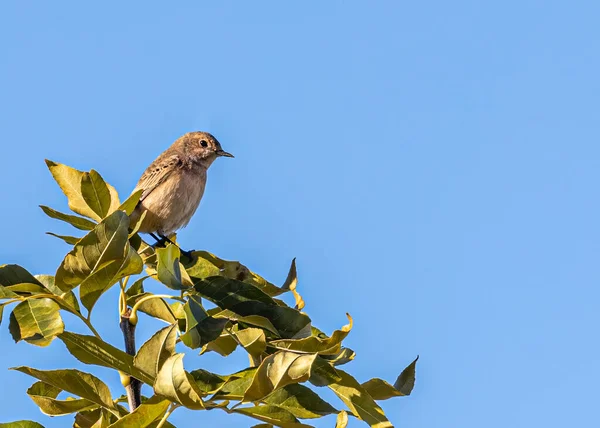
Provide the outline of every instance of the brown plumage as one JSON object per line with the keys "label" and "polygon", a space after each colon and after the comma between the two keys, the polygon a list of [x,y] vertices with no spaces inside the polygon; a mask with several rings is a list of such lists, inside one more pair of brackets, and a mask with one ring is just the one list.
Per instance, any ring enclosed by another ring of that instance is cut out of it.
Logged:
{"label": "brown plumage", "polygon": [[141,233],[156,233],[162,238],[187,225],[198,207],[204,192],[208,168],[217,157],[234,157],[229,153],[223,151],[219,142],[211,134],[204,132],[190,132],[179,138],[148,167],[141,177],[134,191],[143,190],[140,201],[131,217],[131,221],[134,225],[140,218],[144,211],[146,214],[139,229]]}

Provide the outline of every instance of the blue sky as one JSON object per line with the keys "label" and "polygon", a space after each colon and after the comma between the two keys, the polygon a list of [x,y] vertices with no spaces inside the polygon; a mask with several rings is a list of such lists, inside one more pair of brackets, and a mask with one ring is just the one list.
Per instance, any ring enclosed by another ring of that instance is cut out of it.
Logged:
{"label": "blue sky", "polygon": [[[178,136],[193,129],[211,131],[236,158],[217,161],[210,169],[207,190],[198,213],[179,237],[184,247],[209,250],[224,258],[240,260],[272,281],[282,283],[292,258],[297,257],[301,292],[315,324],[328,332],[343,325],[348,311],[356,324],[346,343],[359,354],[347,368],[362,381],[375,376],[392,381],[417,354],[421,355],[413,396],[382,403],[393,424],[401,428],[598,426],[597,386],[600,382],[599,306],[600,206],[597,189],[600,178],[600,59],[598,55],[600,3],[590,1],[420,2],[339,0],[324,2],[126,2],[104,2],[102,6],[81,2],[3,2],[0,6],[0,186],[2,235],[0,263],[19,263],[35,273],[53,273],[68,247],[43,232],[70,230],[45,217],[36,205],[45,204],[65,211],[66,202],[44,166],[44,157],[82,169],[95,168],[124,195],[130,192],[146,166]],[[0,332],[1,421],[32,417],[50,427],[66,427],[70,418],[47,419],[24,394],[33,379],[5,368],[25,364],[44,369],[76,365],[59,341],[44,349],[11,341],[6,316]],[[212,412],[196,413],[177,410],[171,420],[178,426],[250,427],[253,421]],[[103,335],[120,346],[115,293],[108,293],[93,315]],[[227,360],[187,355],[186,368],[208,367],[222,373],[234,371],[246,361],[239,355]],[[119,380],[109,371],[94,370],[119,394]],[[138,329],[141,341],[159,326],[145,318]],[[333,417],[316,421],[317,427],[333,427]],[[76,320],[66,320],[75,331],[84,331]]]}

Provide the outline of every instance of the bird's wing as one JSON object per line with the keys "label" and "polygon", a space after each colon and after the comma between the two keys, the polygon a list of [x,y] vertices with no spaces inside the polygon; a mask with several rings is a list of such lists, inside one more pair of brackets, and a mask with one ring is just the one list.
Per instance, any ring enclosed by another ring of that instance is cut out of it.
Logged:
{"label": "bird's wing", "polygon": [[165,156],[161,156],[154,161],[146,170],[141,177],[136,187],[133,192],[142,189],[143,192],[140,198],[140,202],[144,200],[148,195],[162,183],[176,170],[181,167],[182,163],[181,158],[176,154],[170,154]]}

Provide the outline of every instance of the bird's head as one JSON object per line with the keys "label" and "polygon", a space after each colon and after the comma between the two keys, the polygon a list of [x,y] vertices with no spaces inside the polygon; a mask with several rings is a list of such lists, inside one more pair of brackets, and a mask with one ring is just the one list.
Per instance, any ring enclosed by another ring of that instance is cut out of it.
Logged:
{"label": "bird's head", "polygon": [[233,155],[223,150],[218,140],[212,135],[210,133],[197,131],[199,132],[191,132],[180,138],[184,140],[184,147],[186,152],[192,157],[196,159],[201,163],[206,164],[207,168],[217,157],[234,157]]}

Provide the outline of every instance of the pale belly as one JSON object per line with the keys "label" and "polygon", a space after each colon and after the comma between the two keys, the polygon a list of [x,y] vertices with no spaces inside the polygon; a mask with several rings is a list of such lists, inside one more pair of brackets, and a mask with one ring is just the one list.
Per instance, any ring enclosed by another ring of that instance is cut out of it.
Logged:
{"label": "pale belly", "polygon": [[148,195],[137,209],[133,219],[146,210],[146,215],[139,231],[143,233],[157,232],[164,235],[168,235],[187,225],[198,207],[204,192],[206,180],[206,171],[200,173],[185,172],[177,176],[170,177]]}

